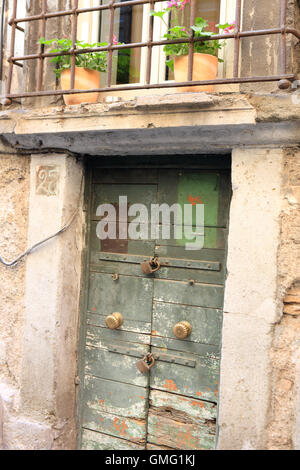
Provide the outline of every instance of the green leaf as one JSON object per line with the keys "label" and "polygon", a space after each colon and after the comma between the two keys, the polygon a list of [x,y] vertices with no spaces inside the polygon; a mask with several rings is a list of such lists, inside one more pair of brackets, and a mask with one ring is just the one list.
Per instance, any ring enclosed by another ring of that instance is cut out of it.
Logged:
{"label": "green leaf", "polygon": [[201,17],[196,17],[195,20],[195,25],[199,26],[201,27],[202,25],[202,29],[203,29],[208,26],[208,21],[204,19]]}
{"label": "green leaf", "polygon": [[150,11],[150,16],[158,17],[162,19],[166,12],[166,10],[162,10],[164,11]]}
{"label": "green leaf", "polygon": [[172,59],[168,59],[170,60],[166,60],[166,64],[173,72],[174,70],[174,60]]}
{"label": "green leaf", "polygon": [[216,24],[216,26],[218,29],[222,29],[223,30],[233,25],[230,24],[228,23],[224,24]]}
{"label": "green leaf", "polygon": [[[54,56],[58,53],[69,51],[72,46],[72,40],[67,38],[59,39],[53,39],[45,40],[45,38],[39,38],[39,44],[51,45],[56,44],[57,46],[50,51],[54,57],[51,57],[50,62],[56,64],[54,72],[59,79],[62,71],[70,68],[71,60],[71,55]],[[100,51],[96,52],[92,52],[83,54],[76,54],[76,66],[81,67],[88,68],[92,70],[97,70],[103,72],[107,72],[107,51]],[[104,47],[109,44],[106,42],[89,44],[85,41],[76,41],[76,45],[77,49],[87,49],[96,47]]]}

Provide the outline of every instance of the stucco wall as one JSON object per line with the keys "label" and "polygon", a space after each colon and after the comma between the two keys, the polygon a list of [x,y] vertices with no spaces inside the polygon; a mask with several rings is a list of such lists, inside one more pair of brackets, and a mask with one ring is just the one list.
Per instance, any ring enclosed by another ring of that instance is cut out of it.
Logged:
{"label": "stucco wall", "polygon": [[[24,327],[25,263],[21,262],[17,267],[7,268],[0,264],[0,391],[0,447],[6,447],[7,441],[12,439],[8,435],[8,427],[18,414],[19,406],[19,394],[21,382],[21,370],[22,342]],[[12,260],[25,250],[27,241],[28,205],[29,183],[29,158],[15,154],[9,154],[10,150],[2,147],[0,157],[0,255],[9,260]]]}
{"label": "stucco wall", "polygon": [[[232,170],[233,197],[230,218],[228,262],[223,337],[219,448],[299,448],[300,403],[299,394],[299,317],[287,313],[290,301],[299,280],[299,211],[300,161],[296,143],[299,136],[299,104],[293,105],[292,96],[273,97],[266,95],[222,99],[194,94],[194,96],[141,99],[128,103],[118,103],[112,108],[102,106],[70,108],[32,113],[2,113],[1,118],[2,130],[15,146],[22,147],[23,154],[18,156],[12,148],[1,147],[0,164],[0,233],[0,253],[13,258],[31,244],[61,227],[77,206],[82,172],[82,160],[71,153],[74,146],[79,153],[104,154],[108,155],[152,152],[161,154],[205,153],[207,149],[223,152],[233,149]],[[76,444],[75,411],[77,332],[79,303],[83,219],[80,206],[79,215],[71,229],[33,254],[16,268],[0,268],[1,281],[0,328],[0,446],[7,448],[45,449],[74,448]],[[36,181],[40,167],[59,174],[59,182],[54,194],[41,191]],[[294,147],[284,151],[282,138],[285,134]],[[258,146],[257,128],[263,128],[263,133]],[[61,154],[51,151],[51,144],[59,146]],[[41,150],[45,154],[27,155]],[[69,155],[62,153],[70,145]],[[172,111],[172,129],[169,115]]]}
{"label": "stucco wall", "polygon": [[[80,287],[83,220],[81,208],[83,183],[81,162],[67,155],[37,156],[2,155],[0,157],[0,189],[1,253],[14,260],[26,248],[53,234],[67,223],[78,208],[72,226],[62,234],[36,250],[24,261],[12,268],[0,266],[0,366],[0,449],[71,449],[76,447],[75,398],[76,357]],[[45,169],[50,176],[44,185],[39,184],[45,180],[37,176]]]}

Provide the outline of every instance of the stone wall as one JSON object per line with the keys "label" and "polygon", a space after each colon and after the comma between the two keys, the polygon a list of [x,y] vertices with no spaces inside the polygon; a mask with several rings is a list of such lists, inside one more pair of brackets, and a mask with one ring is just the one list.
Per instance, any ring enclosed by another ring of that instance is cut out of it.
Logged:
{"label": "stone wall", "polygon": [[273,371],[272,376],[272,389],[268,449],[300,449],[300,435],[299,426],[300,422],[299,403],[300,381],[300,209],[300,152],[291,150],[286,152],[284,163],[284,193],[285,201],[281,224],[281,243],[279,257],[279,275],[278,279],[279,289],[279,301],[283,300],[282,314],[275,328],[273,344],[271,355]]}

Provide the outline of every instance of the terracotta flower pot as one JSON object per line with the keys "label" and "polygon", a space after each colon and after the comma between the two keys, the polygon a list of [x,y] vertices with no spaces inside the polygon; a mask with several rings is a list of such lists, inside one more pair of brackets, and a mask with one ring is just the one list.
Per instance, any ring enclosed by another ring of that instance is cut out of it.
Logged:
{"label": "terracotta flower pot", "polygon": [[[193,81],[208,80],[216,79],[218,67],[218,58],[212,55],[208,54],[198,53],[194,53],[193,70]],[[184,55],[182,56],[176,56],[174,59],[174,73],[176,82],[182,82],[187,81],[188,73],[188,55]],[[196,86],[178,87],[178,92],[197,92],[201,91],[208,92],[213,92],[214,88],[213,84],[208,86]]]}
{"label": "terracotta flower pot", "polygon": [[[75,89],[85,89],[83,90],[99,88],[100,86],[100,72],[98,71],[85,68],[81,67],[75,67]],[[66,105],[74,105],[84,103],[96,103],[100,93],[94,92],[92,93],[87,93],[73,94],[63,95],[64,101]],[[67,69],[61,73],[61,89],[66,90],[71,89],[71,69]]]}

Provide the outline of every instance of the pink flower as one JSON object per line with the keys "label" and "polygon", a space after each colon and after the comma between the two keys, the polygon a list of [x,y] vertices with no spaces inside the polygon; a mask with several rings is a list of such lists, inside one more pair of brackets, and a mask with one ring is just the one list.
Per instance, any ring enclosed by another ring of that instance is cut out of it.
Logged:
{"label": "pink flower", "polygon": [[189,1],[191,0],[182,0],[181,3],[180,9],[183,10],[186,4],[191,2]]}
{"label": "pink flower", "polygon": [[118,41],[115,35],[113,35],[113,45],[118,45]]}
{"label": "pink flower", "polygon": [[228,27],[224,29],[224,33],[226,34],[230,34],[234,29],[235,31],[235,21],[233,21],[231,25]]}
{"label": "pink flower", "polygon": [[181,2],[180,4],[180,0],[171,0],[167,2],[167,8],[171,9],[172,8],[174,7],[178,9],[179,7],[180,9]]}

